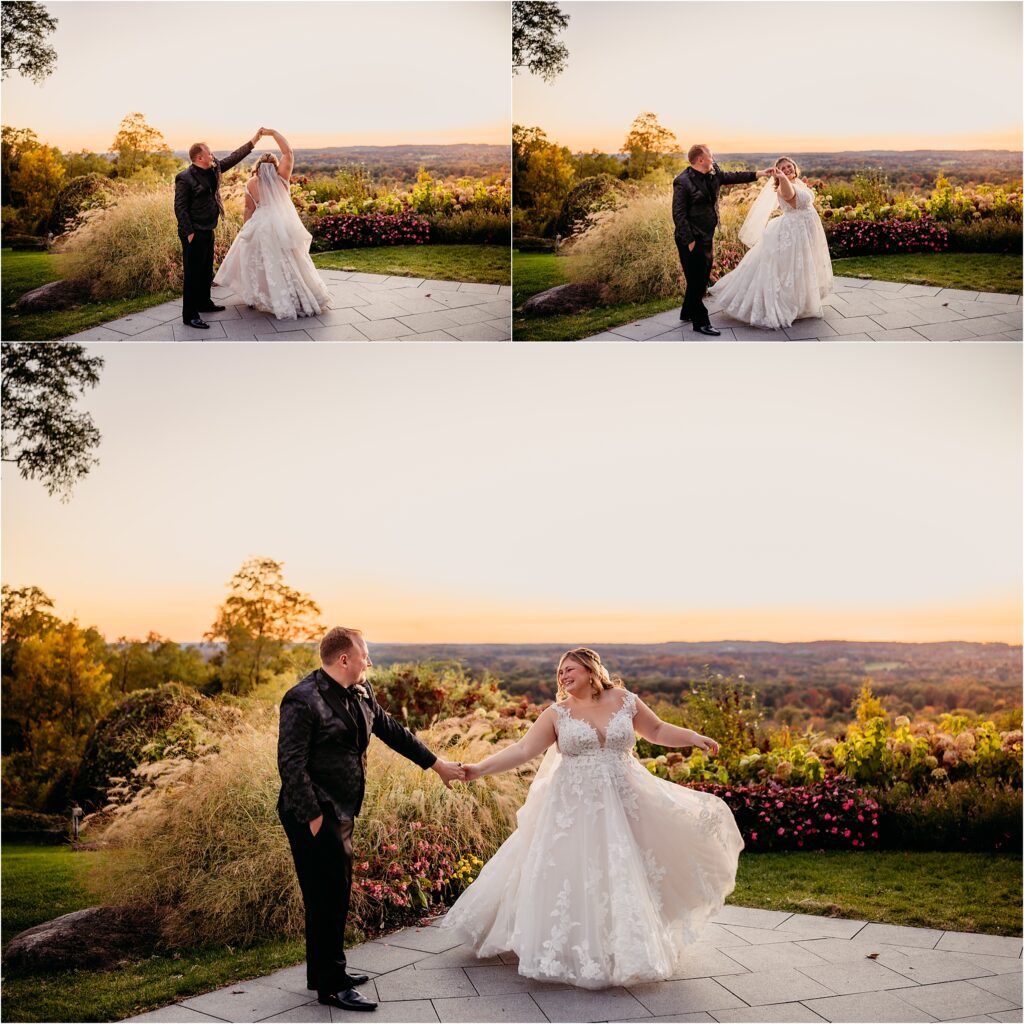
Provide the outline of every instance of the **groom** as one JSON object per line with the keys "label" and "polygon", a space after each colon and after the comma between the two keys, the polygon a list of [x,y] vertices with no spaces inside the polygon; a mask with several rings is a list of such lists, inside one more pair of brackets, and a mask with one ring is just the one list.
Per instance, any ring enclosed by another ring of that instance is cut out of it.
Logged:
{"label": "groom", "polygon": [[713,239],[718,223],[718,202],[720,189],[724,185],[752,182],[771,173],[770,168],[755,172],[751,171],[725,172],[718,166],[708,146],[699,143],[688,150],[689,166],[674,179],[672,209],[675,240],[686,282],[685,298],[680,313],[680,321],[691,321],[695,331],[708,336],[720,336],[721,332],[710,324],[708,311],[703,301],[713,264]]}
{"label": "groom", "polygon": [[441,760],[379,706],[364,675],[372,663],[361,631],[336,626],[323,637],[320,646],[321,667],[292,687],[282,699],[277,760],[282,783],[277,809],[291,847],[304,904],[308,987],[317,989],[319,1003],[347,1010],[372,1011],[378,1006],[355,989],[369,977],[347,973],[344,938],[352,878],[352,832],[364,796],[366,753],[371,733],[424,769],[433,769],[446,785],[466,777],[462,765]]}
{"label": "groom", "polygon": [[201,313],[221,311],[224,307],[213,304],[210,292],[213,279],[214,233],[220,214],[225,213],[219,190],[221,175],[246,157],[266,131],[261,127],[251,140],[222,160],[215,158],[205,143],[194,143],[189,150],[190,166],[176,176],[174,206],[183,253],[184,280],[182,318],[185,325],[200,329],[208,329],[210,325],[201,318]]}

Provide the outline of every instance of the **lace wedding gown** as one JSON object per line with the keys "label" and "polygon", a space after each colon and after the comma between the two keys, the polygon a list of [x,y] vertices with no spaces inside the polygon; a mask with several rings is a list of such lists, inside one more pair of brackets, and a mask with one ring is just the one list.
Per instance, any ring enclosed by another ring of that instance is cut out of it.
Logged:
{"label": "lace wedding gown", "polygon": [[254,212],[234,240],[214,279],[214,284],[227,287],[241,297],[246,304],[282,320],[318,314],[329,306],[330,294],[309,256],[311,237],[296,213],[287,186],[271,163],[263,163],[258,172],[259,199]]}
{"label": "lace wedding gown", "polygon": [[627,691],[624,703],[609,722],[603,744],[595,728],[557,704],[558,749],[550,749],[517,817],[518,826],[452,907],[442,924],[484,958],[508,950],[518,954],[520,975],[592,989],[670,978],[686,958],[686,947],[693,945],[733,888],[742,839],[728,806],[716,797],[653,777],[633,756],[636,697]]}
{"label": "lace wedding gown", "polygon": [[736,268],[718,280],[708,293],[708,312],[724,312],[738,320],[758,327],[776,329],[787,327],[800,318],[822,316],[822,301],[832,290],[833,272],[824,230],[813,204],[813,191],[797,178],[793,183],[796,194],[796,208],[779,199],[782,216],[768,222],[760,241],[748,250]]}

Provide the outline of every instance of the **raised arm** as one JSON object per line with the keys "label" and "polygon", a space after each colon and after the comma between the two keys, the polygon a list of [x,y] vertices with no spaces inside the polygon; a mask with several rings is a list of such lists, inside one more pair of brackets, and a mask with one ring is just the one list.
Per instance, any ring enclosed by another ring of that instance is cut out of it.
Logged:
{"label": "raised arm", "polygon": [[279,175],[286,180],[290,179],[294,164],[294,154],[288,142],[281,133],[273,129],[266,129],[265,132],[273,137],[280,148],[282,156],[278,170]]}
{"label": "raised arm", "polygon": [[662,720],[642,701],[637,698],[637,711],[633,719],[636,733],[653,744],[669,747],[695,747],[708,751],[713,755],[718,753],[719,747],[717,742],[692,730],[672,725]]}
{"label": "raised arm", "polygon": [[260,129],[251,140],[247,141],[243,146],[233,152],[226,157],[218,161],[221,172],[225,172],[238,163],[252,152],[255,144],[259,140],[265,129]]}
{"label": "raised arm", "polygon": [[779,190],[780,198],[786,202],[792,208],[796,208],[796,192],[791,182],[782,172],[775,175],[779,183]]}
{"label": "raised arm", "polygon": [[537,757],[545,751],[556,739],[554,706],[549,706],[538,718],[531,728],[521,739],[475,765],[465,765],[466,780],[470,781],[481,777],[506,771],[517,767]]}

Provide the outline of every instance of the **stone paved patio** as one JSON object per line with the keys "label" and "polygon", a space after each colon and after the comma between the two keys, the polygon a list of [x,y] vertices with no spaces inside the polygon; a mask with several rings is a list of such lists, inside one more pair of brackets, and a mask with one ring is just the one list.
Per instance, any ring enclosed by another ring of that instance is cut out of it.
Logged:
{"label": "stone paved patio", "polygon": [[511,287],[321,269],[320,274],[332,295],[331,308],[318,316],[286,322],[248,308],[237,295],[217,286],[212,290],[215,303],[226,306],[224,312],[203,314],[211,329],[195,329],[181,323],[181,300],[170,301],[68,337],[74,341],[219,341],[275,342],[298,341],[505,341],[511,338]]}
{"label": "stone paved patio", "polygon": [[834,293],[827,299],[823,317],[796,321],[789,329],[773,331],[750,327],[724,314],[712,314],[712,324],[722,331],[720,339],[697,334],[689,324],[680,324],[677,309],[620,326],[583,340],[588,341],[836,341],[840,342],[859,341],[1021,341],[1024,312],[1019,295],[946,289],[916,285],[838,277],[834,279]]}
{"label": "stone paved patio", "polygon": [[728,906],[716,919],[676,980],[592,992],[533,981],[518,974],[514,955],[479,960],[436,927],[408,929],[349,950],[349,964],[373,978],[360,990],[381,1004],[373,1014],[340,1011],[319,1005],[306,989],[304,963],[129,1019],[133,1021],[192,1022],[210,1021],[383,1022],[710,1022],[981,1022],[1022,1020],[1022,939],[912,928]]}

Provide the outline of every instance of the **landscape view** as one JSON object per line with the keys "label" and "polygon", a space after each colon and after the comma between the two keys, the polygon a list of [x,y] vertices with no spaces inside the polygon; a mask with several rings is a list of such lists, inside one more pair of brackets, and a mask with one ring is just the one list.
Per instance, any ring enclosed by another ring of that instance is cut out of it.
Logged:
{"label": "landscape view", "polygon": [[[665,311],[680,301],[683,285],[671,219],[672,179],[688,166],[686,151],[695,143],[709,144],[724,171],[758,170],[784,155],[795,160],[823,221],[835,275],[915,284],[1018,294],[1021,290],[1021,117],[989,107],[985,99],[1020,75],[1019,11],[1005,4],[894,5],[884,9],[848,4],[786,8],[797,24],[781,28],[782,5],[742,5],[730,8],[730,71],[707,97],[678,92],[671,80],[676,39],[716,38],[722,27],[714,4],[561,4],[520,19],[516,27],[519,55],[514,91],[513,166],[515,338],[522,340],[578,339]],[[735,268],[746,250],[737,234],[761,184],[723,188],[712,282]],[[940,112],[932,97],[941,93],[946,52],[952,45],[958,56],[984,52],[985,67]],[[791,45],[794,30],[805,42],[800,66],[792,72],[793,103],[762,103],[778,70],[773,45]],[[871,74],[854,89],[816,89],[814,83],[831,80],[834,66],[855,66],[865,31],[876,49]],[[618,64],[635,72],[624,80],[605,76],[603,41],[615,38]],[[911,55],[899,46],[904,32],[926,35],[929,44]],[[843,32],[852,19],[862,32]]]}
{"label": "landscape view", "polygon": [[[381,705],[443,757],[472,764],[521,737],[554,696],[554,670],[564,650],[587,643],[662,719],[716,738],[719,756],[637,742],[639,763],[667,783],[715,793],[730,806],[746,844],[732,901],[740,906],[1008,937],[1019,932],[1021,816],[1020,458],[1018,346],[941,346],[923,375],[916,353],[852,346],[827,365],[808,353],[781,362],[771,350],[692,358],[690,383],[657,351],[643,369],[611,347],[590,371],[537,346],[509,347],[499,375],[478,349],[260,348],[240,383],[229,345],[183,360],[171,346],[24,345],[7,354],[5,388],[19,413],[5,431],[3,650],[5,1012],[21,1020],[119,1019],[302,961],[303,910],[287,843],[276,818],[278,707],[283,694],[318,664],[316,643],[331,624],[364,627],[374,665],[368,678]],[[348,940],[352,945],[442,912],[472,881],[514,827],[536,764],[450,789],[375,739],[369,749],[366,799],[355,830],[356,868]],[[82,943],[72,924],[53,945],[27,947],[19,932],[79,909],[88,928],[117,916],[109,941]],[[76,445],[41,446],[49,422]],[[979,505],[987,510],[985,530],[963,529]],[[228,460],[209,438],[232,439]],[[566,402],[589,415],[567,419]]]}
{"label": "landscape view", "polygon": [[[105,20],[103,3],[22,4],[33,13],[18,30],[37,44],[20,75],[5,74],[2,141],[3,327],[5,340],[45,340],[66,337],[166,303],[182,292],[182,260],[173,205],[175,175],[189,166],[188,147],[203,140],[222,159],[265,126],[276,127],[296,153],[291,189],[293,203],[312,240],[317,268],[508,286],[510,222],[506,21],[493,4],[434,5],[429,13],[410,3],[385,12],[371,4],[270,6],[227,3],[205,5],[204,30],[224,38],[247,21],[245,44],[217,61],[219,84],[209,95],[196,81],[168,91],[163,79],[189,45],[190,21],[177,6],[110,7],[117,17]],[[394,69],[383,83],[371,53],[354,49],[341,72],[307,64],[303,17],[313,18],[326,37],[373,37],[388,26]],[[213,242],[218,266],[243,225],[244,188],[258,157],[274,148],[266,140],[222,178],[224,212]],[[272,69],[295,86],[254,93],[245,87],[252,68]],[[406,95],[425,84],[437,101],[428,124],[408,108]],[[450,15],[479,41],[472,53],[462,52],[444,26]],[[463,75],[476,81],[472,96],[460,95]]]}

